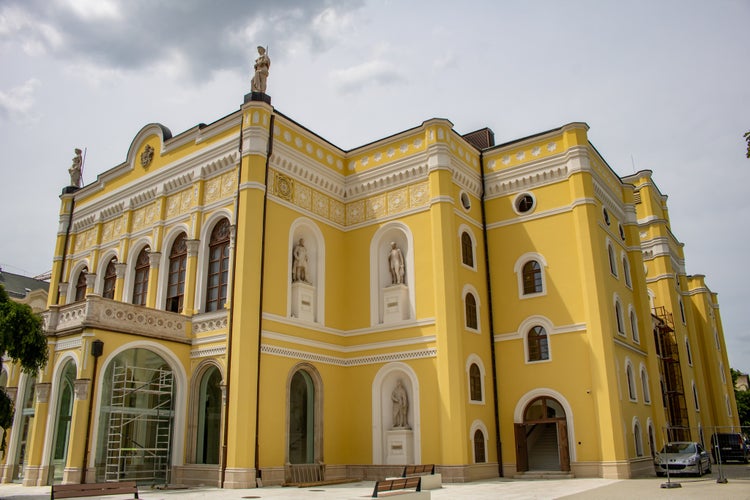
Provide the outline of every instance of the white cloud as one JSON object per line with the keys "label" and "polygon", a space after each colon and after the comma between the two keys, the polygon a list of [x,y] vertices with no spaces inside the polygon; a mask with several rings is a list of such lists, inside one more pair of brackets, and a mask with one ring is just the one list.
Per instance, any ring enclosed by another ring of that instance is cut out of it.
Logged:
{"label": "white cloud", "polygon": [[30,113],[35,103],[34,91],[41,83],[37,78],[30,78],[21,85],[12,88],[6,92],[0,91],[0,118],[9,118],[15,121],[33,121],[36,117]]}
{"label": "white cloud", "polygon": [[348,93],[375,83],[386,85],[407,80],[399,73],[394,64],[383,60],[373,60],[368,62],[340,70],[334,71],[331,75],[335,85],[341,92]]}
{"label": "white cloud", "polygon": [[62,46],[64,39],[62,33],[52,25],[34,17],[22,9],[11,5],[0,9],[0,41],[7,43],[20,45],[24,53],[31,56],[38,56],[46,54],[50,49],[54,50]]}
{"label": "white cloud", "polygon": [[70,9],[80,18],[86,20],[115,20],[121,18],[122,14],[118,4],[110,0],[62,0],[62,5]]}
{"label": "white cloud", "polygon": [[319,49],[323,49],[328,48],[345,39],[347,34],[353,23],[353,15],[349,12],[341,12],[332,7],[328,7],[323,10],[312,19],[311,28],[315,42]]}

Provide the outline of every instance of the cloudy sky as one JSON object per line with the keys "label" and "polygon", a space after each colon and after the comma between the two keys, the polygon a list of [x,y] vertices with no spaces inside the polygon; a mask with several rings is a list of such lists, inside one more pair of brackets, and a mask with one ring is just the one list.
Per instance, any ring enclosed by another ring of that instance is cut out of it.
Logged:
{"label": "cloudy sky", "polygon": [[277,109],[346,150],[420,124],[431,117],[449,118],[461,134],[489,125],[499,144],[576,121],[590,124],[590,139],[620,176],[649,168],[663,193],[668,194],[673,231],[684,244],[688,274],[705,274],[709,285],[719,296],[731,366],[750,372],[750,327],[741,312],[748,300],[748,260],[750,159],[746,159],[742,134],[750,128],[750,0],[545,1],[247,0],[0,0],[0,161],[2,213],[0,217],[0,265],[8,271],[35,276],[50,269],[61,189],[66,183],[74,147],[86,148],[84,183],[123,161],[134,135],[147,123],[160,122],[177,134],[202,122],[209,123],[237,110],[248,90],[256,45],[268,46],[272,64],[267,91]]}

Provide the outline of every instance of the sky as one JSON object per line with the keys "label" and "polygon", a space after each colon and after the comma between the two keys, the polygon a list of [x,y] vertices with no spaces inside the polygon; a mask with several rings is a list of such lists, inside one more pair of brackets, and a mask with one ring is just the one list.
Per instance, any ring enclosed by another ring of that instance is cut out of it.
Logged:
{"label": "sky", "polygon": [[131,142],[142,126],[158,121],[176,134],[237,111],[249,90],[257,45],[267,46],[272,61],[267,90],[276,109],[346,150],[416,126],[433,117],[450,119],[459,134],[490,126],[499,144],[579,121],[589,124],[589,139],[621,177],[647,168],[668,200],[673,231],[684,247],[687,274],[705,274],[708,286],[718,295],[731,367],[750,372],[750,328],[742,313],[748,302],[748,268],[750,159],[745,158],[744,132],[750,130],[750,0],[637,0],[625,2],[612,0],[395,1],[255,0],[0,0],[0,266],[7,271],[32,276],[51,270],[61,188],[68,184],[73,148],[85,149],[84,184],[124,161]]}

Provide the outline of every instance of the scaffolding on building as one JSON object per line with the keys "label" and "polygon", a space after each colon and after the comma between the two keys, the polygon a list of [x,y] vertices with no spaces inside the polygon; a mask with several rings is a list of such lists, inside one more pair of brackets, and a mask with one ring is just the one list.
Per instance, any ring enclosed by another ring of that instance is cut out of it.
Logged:
{"label": "scaffolding on building", "polygon": [[658,319],[655,323],[654,338],[659,359],[662,395],[669,431],[668,440],[673,441],[691,441],[688,415],[681,371],[678,343],[676,337],[672,315],[663,307],[654,307],[654,316]]}
{"label": "scaffolding on building", "polygon": [[106,446],[105,481],[137,481],[142,483],[163,484],[168,483],[173,413],[173,372],[166,368],[156,369],[117,364],[113,367],[112,378],[112,389]]}

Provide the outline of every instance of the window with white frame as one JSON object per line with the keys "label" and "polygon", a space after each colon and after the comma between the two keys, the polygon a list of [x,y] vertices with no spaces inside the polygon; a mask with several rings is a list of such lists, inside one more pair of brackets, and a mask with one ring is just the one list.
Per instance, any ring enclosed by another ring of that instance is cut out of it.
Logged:
{"label": "window with white frame", "polygon": [[626,376],[628,387],[628,396],[631,401],[637,401],[637,394],[632,365],[629,360],[626,363]]}
{"label": "window with white frame", "polygon": [[607,249],[611,274],[616,277],[618,276],[617,264],[616,261],[614,247],[609,241],[607,244]]}
{"label": "window with white frame", "polygon": [[474,243],[472,238],[468,231],[463,231],[461,234],[461,247],[462,263],[467,266],[471,268],[475,268],[474,261]]}
{"label": "window with white frame", "polygon": [[465,296],[465,310],[466,328],[474,330],[478,330],[478,317],[477,302],[475,297],[472,292],[468,292]]}
{"label": "window with white frame", "polygon": [[625,283],[628,287],[632,287],[632,281],[631,277],[630,268],[627,256],[623,253],[622,260],[623,272]]}
{"label": "window with white frame", "polygon": [[471,363],[469,370],[470,400],[473,402],[482,402],[482,381],[481,372],[479,366],[475,363]]}
{"label": "window with white frame", "polygon": [[636,419],[633,426],[633,432],[635,448],[636,456],[639,457],[643,456],[642,436],[640,424],[638,420]]}
{"label": "window with white frame", "polygon": [[616,319],[617,329],[618,334],[625,336],[624,323],[623,315],[622,311],[622,307],[618,299],[615,299],[615,304],[614,306]]}
{"label": "window with white frame", "polygon": [[640,343],[640,339],[639,334],[637,317],[634,310],[631,308],[629,316],[630,316],[631,332],[632,336],[632,340],[637,343]]}
{"label": "window with white frame", "polygon": [[685,345],[687,357],[688,364],[691,366],[693,365],[692,353],[690,343],[688,338],[686,335],[685,341]]}
{"label": "window with white frame", "polygon": [[694,399],[694,403],[695,411],[700,411],[700,405],[699,401],[697,388],[695,382],[691,382],[692,387],[692,391]]}
{"label": "window with white frame", "polygon": [[651,401],[649,384],[649,380],[647,372],[645,366],[641,365],[640,370],[642,389],[645,403],[650,403]]}
{"label": "window with white frame", "polygon": [[549,346],[547,333],[544,327],[537,325],[530,329],[527,335],[528,361],[541,361],[549,359]]}
{"label": "window with white frame", "polygon": [[518,258],[514,266],[514,271],[517,275],[519,298],[524,299],[546,295],[546,284],[545,269],[547,264],[543,256],[534,252],[530,252],[524,254]]}

